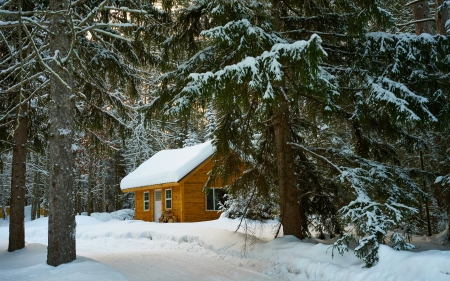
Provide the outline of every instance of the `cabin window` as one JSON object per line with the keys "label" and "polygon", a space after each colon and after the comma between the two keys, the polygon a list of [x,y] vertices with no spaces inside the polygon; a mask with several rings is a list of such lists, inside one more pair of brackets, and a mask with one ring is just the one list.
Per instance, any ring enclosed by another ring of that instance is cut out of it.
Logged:
{"label": "cabin window", "polygon": [[221,189],[217,188],[211,188],[206,196],[206,202],[207,204],[206,209],[209,211],[219,210],[220,204],[218,203],[222,203],[223,204],[225,200],[224,199],[225,191]]}
{"label": "cabin window", "polygon": [[149,210],[149,192],[144,192],[144,210],[147,211]]}
{"label": "cabin window", "polygon": [[165,193],[166,209],[171,209],[172,207],[172,191],[171,189],[167,189],[166,188]]}

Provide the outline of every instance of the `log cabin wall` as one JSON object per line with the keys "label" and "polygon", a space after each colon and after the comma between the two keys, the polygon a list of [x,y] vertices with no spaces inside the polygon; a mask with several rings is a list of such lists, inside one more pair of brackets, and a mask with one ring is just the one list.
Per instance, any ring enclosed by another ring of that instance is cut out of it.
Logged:
{"label": "log cabin wall", "polygon": [[[8,217],[10,214],[10,209],[8,205],[6,208],[6,213]],[[0,207],[0,218],[4,218],[3,215],[3,209],[4,208]],[[40,209],[43,210],[43,208]],[[43,215],[42,212],[41,214]]]}
{"label": "log cabin wall", "polygon": [[[154,201],[153,203],[154,197],[154,191],[149,189],[142,189],[144,190],[135,191],[135,219],[138,220],[153,222],[153,211]],[[149,210],[147,211],[144,210],[144,192],[149,192]]]}
{"label": "log cabin wall", "polygon": [[201,166],[192,173],[187,176],[183,181],[183,208],[184,222],[195,222],[218,219],[221,214],[216,211],[206,211],[206,195],[202,191],[205,184],[208,178],[208,173],[212,168],[212,160],[207,160],[208,162]]}
{"label": "log cabin wall", "polygon": [[[164,188],[160,189],[162,190],[162,214],[163,212],[168,211],[172,212],[175,216],[178,222],[182,222],[183,221],[182,212],[182,201],[181,190],[180,186],[171,186],[173,187]],[[170,210],[166,209],[166,190],[171,188],[172,192],[172,207]]]}

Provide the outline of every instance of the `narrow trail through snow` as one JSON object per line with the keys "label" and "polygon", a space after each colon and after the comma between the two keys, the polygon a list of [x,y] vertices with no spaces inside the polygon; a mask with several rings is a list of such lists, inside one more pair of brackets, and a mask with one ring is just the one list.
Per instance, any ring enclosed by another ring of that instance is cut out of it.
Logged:
{"label": "narrow trail through snow", "polygon": [[222,262],[216,257],[200,257],[196,255],[175,250],[156,250],[145,253],[139,252],[131,252],[124,254],[120,254],[94,255],[89,257],[102,263],[120,272],[130,281],[155,280],[257,280],[282,280],[277,278],[272,278],[257,271],[250,266],[237,263]]}
{"label": "narrow trail through snow", "polygon": [[[282,280],[278,275],[275,268],[266,262],[235,258],[219,255],[197,245],[190,244],[182,245],[169,241],[156,243],[150,240],[141,239],[138,246],[135,245],[136,241],[127,241],[112,239],[95,239],[87,243],[77,249],[78,254],[98,261],[118,271],[131,281],[154,280],[163,280],[167,281],[176,280],[238,280],[242,281],[261,280]],[[127,245],[128,251],[123,251],[123,242]],[[118,243],[122,244],[119,248]],[[113,250],[117,247],[117,251]]]}

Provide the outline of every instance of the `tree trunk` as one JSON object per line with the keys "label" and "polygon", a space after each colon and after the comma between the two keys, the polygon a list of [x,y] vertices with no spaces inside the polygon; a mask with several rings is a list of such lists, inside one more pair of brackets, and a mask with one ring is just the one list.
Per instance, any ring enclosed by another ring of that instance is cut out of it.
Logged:
{"label": "tree trunk", "polygon": [[[431,228],[431,224],[429,208],[429,200],[425,200],[426,219],[427,223],[427,228],[428,236],[431,236],[432,234]],[[424,152],[420,151],[420,158],[421,168],[423,172],[424,170],[424,166],[423,153]],[[424,192],[427,190],[425,181],[423,178],[423,190]]]}
{"label": "tree trunk", "polygon": [[51,67],[59,76],[61,80],[55,76],[51,76],[50,90],[51,102],[49,108],[50,122],[50,139],[49,144],[50,166],[49,209],[48,234],[48,243],[47,264],[54,266],[70,262],[76,259],[76,226],[73,208],[74,162],[74,156],[71,150],[73,142],[73,136],[75,109],[74,103],[71,99],[73,83],[71,59],[67,58],[73,41],[69,18],[70,0],[51,0],[50,9],[56,13],[51,14],[50,37],[50,45],[51,57],[57,54],[57,60],[66,59],[58,63],[51,61]]}
{"label": "tree trunk", "polygon": [[[10,204],[10,218],[8,251],[11,252],[25,247],[24,213],[25,199],[26,167],[26,158],[27,154],[26,147],[28,137],[27,130],[27,114],[28,105],[26,101],[19,107],[15,124],[14,139],[14,143],[12,161],[11,189]],[[17,101],[21,101],[19,94]]]}
{"label": "tree trunk", "polygon": [[[48,216],[49,204],[49,188],[51,180],[49,175],[48,175],[45,181],[45,183],[43,191],[43,201],[44,217],[46,217]],[[49,174],[50,172],[50,160],[48,155],[45,160],[46,162],[46,170],[48,173]]]}
{"label": "tree trunk", "polygon": [[[446,5],[445,6],[443,5],[445,1],[446,0],[435,0],[436,10],[435,16],[437,33],[441,35],[447,36],[448,34],[446,26],[447,21],[450,21],[450,11],[450,7]],[[449,25],[448,29],[450,29]],[[450,22],[448,24],[450,25]]]}
{"label": "tree trunk", "polygon": [[92,167],[92,160],[89,165],[89,170],[87,186],[87,210],[88,216],[90,216],[92,212],[92,206],[93,208],[92,199],[92,185],[93,179],[92,181],[93,174]]}
{"label": "tree trunk", "polygon": [[81,191],[81,187],[79,191],[78,189],[77,198],[77,214],[80,215],[81,215],[82,211],[82,202]]}
{"label": "tree trunk", "polygon": [[293,167],[293,154],[291,146],[287,143],[291,141],[291,135],[289,123],[289,112],[288,101],[282,96],[278,97],[279,104],[274,106],[274,112],[273,119],[275,138],[279,190],[281,213],[281,222],[283,226],[284,235],[293,235],[300,239],[303,239],[300,214],[301,210],[301,206],[299,200],[296,183],[296,178]]}
{"label": "tree trunk", "polygon": [[35,164],[34,181],[32,193],[32,199],[31,216],[31,220],[35,220],[36,219],[36,215],[39,209],[39,184],[40,178],[39,180],[40,175],[38,170],[35,168],[37,168],[39,163],[38,161],[38,157],[36,155],[34,166]]}
{"label": "tree trunk", "polygon": [[3,182],[3,177],[0,177],[0,183],[2,195],[2,204],[1,202],[2,214],[3,218],[5,221],[7,217],[6,208],[6,203],[5,188]]}
{"label": "tree trunk", "polygon": [[[450,218],[448,218],[448,229],[447,240],[450,241]],[[450,216],[450,206],[448,206],[447,209],[447,215]]]}
{"label": "tree trunk", "polygon": [[[427,0],[423,0],[425,1],[422,1],[412,5],[413,15],[413,17],[415,21],[422,20],[430,18],[430,10],[429,5]],[[421,22],[415,23],[415,30],[417,35],[419,35],[423,33],[427,33],[431,34],[432,32],[432,28],[431,21],[423,21],[425,22]]]}

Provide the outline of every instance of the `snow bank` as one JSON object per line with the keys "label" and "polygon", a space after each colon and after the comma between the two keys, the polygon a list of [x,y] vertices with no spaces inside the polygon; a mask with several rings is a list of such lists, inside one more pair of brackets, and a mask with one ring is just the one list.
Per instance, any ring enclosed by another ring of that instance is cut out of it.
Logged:
{"label": "snow bank", "polygon": [[[215,253],[226,263],[237,261],[247,265],[265,264],[257,270],[270,278],[275,277],[285,280],[362,280],[366,281],[377,280],[432,280],[437,281],[450,280],[450,251],[441,251],[431,250],[418,253],[394,251],[387,246],[382,245],[379,252],[380,262],[370,269],[364,268],[364,263],[355,257],[351,251],[343,256],[336,254],[333,258],[330,246],[316,243],[313,239],[306,242],[291,236],[273,239],[273,233],[276,228],[275,220],[263,226],[250,222],[249,228],[258,238],[246,235],[240,231],[235,232],[240,221],[222,217],[217,220],[207,222],[162,224],[131,220],[114,220],[102,221],[107,216],[101,215],[97,217],[77,216],[77,247],[87,248],[93,253],[106,250],[104,245],[117,256],[123,255],[125,260],[141,257],[142,253],[147,253],[156,247],[169,251],[188,252],[198,255],[207,252]],[[46,244],[47,218],[43,218],[26,224],[26,242]],[[7,227],[0,227],[0,239],[7,237]],[[92,266],[86,260],[80,259],[81,264],[85,262],[86,267]],[[0,255],[0,265],[4,262]],[[39,265],[42,269],[46,265]]]}
{"label": "snow bank", "polygon": [[122,190],[123,190],[135,187],[159,184],[174,182],[178,182],[180,180],[199,165],[211,156],[215,150],[210,141],[205,143],[180,149],[164,150],[157,153],[148,160],[143,163],[135,170],[124,178],[122,180],[120,185]]}
{"label": "snow bank", "polygon": [[92,213],[91,216],[92,217],[96,219],[104,222],[112,220],[130,220],[134,219],[134,210],[128,209],[124,209],[122,210],[121,210],[109,213]]}
{"label": "snow bank", "polygon": [[[350,252],[342,256],[336,253],[333,258],[331,249],[329,245],[303,242],[292,236],[287,236],[270,241],[266,241],[272,236],[272,225],[267,225],[259,230],[254,224],[252,228],[262,239],[247,236],[240,232],[235,233],[239,221],[222,217],[218,220],[196,223],[163,224],[138,221],[110,221],[103,223],[94,229],[90,226],[85,227],[81,225],[77,228],[77,240],[104,238],[107,237],[117,239],[149,239],[155,241],[172,241],[179,245],[186,244],[194,244],[214,252],[219,255],[263,261],[267,261],[273,264],[280,274],[290,276],[289,279],[336,280],[363,280],[367,281],[392,280],[450,280],[450,251],[427,251],[419,253],[393,251],[390,247],[382,245],[380,249],[380,262],[370,269],[364,268],[364,263],[358,259]],[[267,269],[266,275],[274,274],[273,269]]]}
{"label": "snow bank", "polygon": [[77,256],[76,260],[69,264],[64,264],[57,267],[50,266],[46,264],[47,246],[40,244],[27,244],[25,248],[11,253],[6,251],[7,245],[7,241],[0,241],[0,272],[0,280],[10,280],[14,281],[21,280],[56,280],[74,281],[85,280],[107,281],[112,280],[127,280],[124,276],[115,270],[99,262],[85,257]]}

